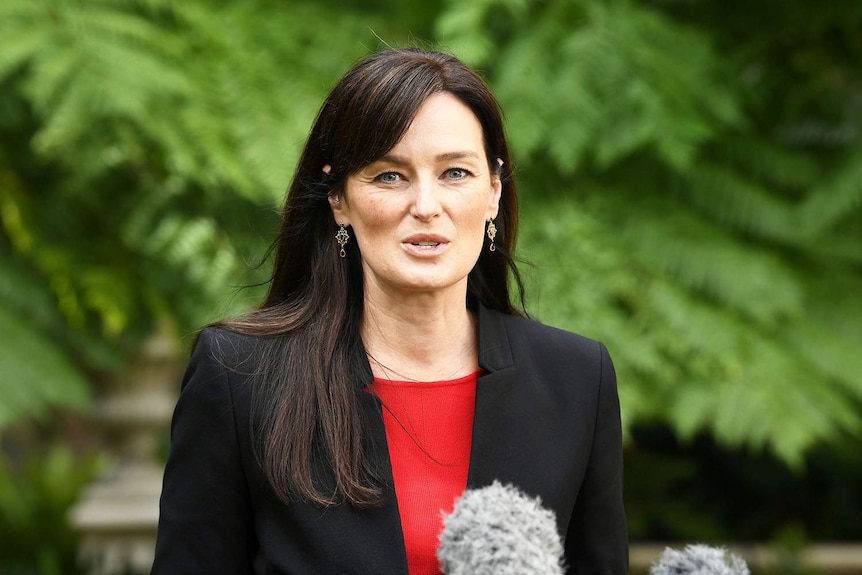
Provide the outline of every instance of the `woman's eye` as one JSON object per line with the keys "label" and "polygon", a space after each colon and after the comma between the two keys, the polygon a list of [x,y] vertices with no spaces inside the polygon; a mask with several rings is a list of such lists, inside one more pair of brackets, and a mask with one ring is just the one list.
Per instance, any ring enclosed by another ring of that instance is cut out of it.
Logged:
{"label": "woman's eye", "polygon": [[376,176],[375,180],[385,183],[397,183],[401,178],[400,174],[393,172],[385,172]]}
{"label": "woman's eye", "polygon": [[452,168],[446,171],[446,175],[449,179],[456,180],[460,180],[464,179],[470,175],[470,173],[468,170],[461,168]]}

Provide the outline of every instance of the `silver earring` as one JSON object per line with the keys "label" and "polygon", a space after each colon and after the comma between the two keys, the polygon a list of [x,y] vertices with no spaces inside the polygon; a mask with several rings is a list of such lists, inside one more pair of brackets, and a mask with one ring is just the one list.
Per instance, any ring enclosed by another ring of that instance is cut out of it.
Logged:
{"label": "silver earring", "polygon": [[341,258],[346,258],[346,253],[344,247],[347,243],[350,237],[347,231],[346,231],[344,222],[339,223],[339,228],[335,236],[336,240],[340,246],[339,254]]}
{"label": "silver earring", "polygon": [[493,252],[497,250],[496,249],[494,242],[497,231],[496,227],[493,221],[493,219],[489,219],[487,229],[487,235],[490,241],[489,251]]}

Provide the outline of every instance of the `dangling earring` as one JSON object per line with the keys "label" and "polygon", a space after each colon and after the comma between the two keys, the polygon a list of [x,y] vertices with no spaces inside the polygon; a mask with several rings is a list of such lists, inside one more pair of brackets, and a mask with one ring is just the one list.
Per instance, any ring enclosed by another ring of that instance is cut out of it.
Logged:
{"label": "dangling earring", "polygon": [[493,219],[489,219],[487,229],[487,235],[490,241],[489,251],[493,252],[497,250],[495,246],[494,241],[497,231],[496,227],[493,221]]}
{"label": "dangling earring", "polygon": [[350,237],[344,226],[346,225],[342,221],[339,225],[339,228],[335,236],[336,240],[340,246],[339,254],[341,258],[346,258],[346,253],[344,247],[347,243]]}

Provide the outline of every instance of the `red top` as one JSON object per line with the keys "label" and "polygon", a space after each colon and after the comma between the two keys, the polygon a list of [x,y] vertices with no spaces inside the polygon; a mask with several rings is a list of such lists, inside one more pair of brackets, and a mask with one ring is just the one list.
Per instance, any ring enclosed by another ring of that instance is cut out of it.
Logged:
{"label": "red top", "polygon": [[442,516],[452,512],[455,500],[465,491],[470,458],[476,387],[481,370],[459,379],[437,382],[405,382],[374,378],[373,390],[384,406],[383,416],[410,575],[442,575],[436,554],[443,525]]}

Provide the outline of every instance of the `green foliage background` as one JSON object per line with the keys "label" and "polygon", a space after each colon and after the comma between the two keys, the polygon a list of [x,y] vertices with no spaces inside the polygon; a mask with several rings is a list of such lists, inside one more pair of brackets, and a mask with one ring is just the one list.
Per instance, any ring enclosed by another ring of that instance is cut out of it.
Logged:
{"label": "green foliage background", "polygon": [[817,446],[859,446],[862,424],[862,3],[845,1],[634,0],[367,0],[346,6],[334,1],[6,0],[0,11],[0,428],[46,418],[57,409],[86,410],[99,379],[120,369],[156,323],[167,318],[184,332],[254,305],[263,288],[236,289],[265,281],[267,269],[260,261],[273,234],[277,211],[308,129],[327,90],[356,59],[385,45],[419,45],[450,50],[484,73],[505,110],[523,204],[521,255],[527,262],[529,310],[542,320],[606,341],[616,361],[626,428],[662,423],[684,441],[709,435],[722,446],[769,453],[799,472]]}

